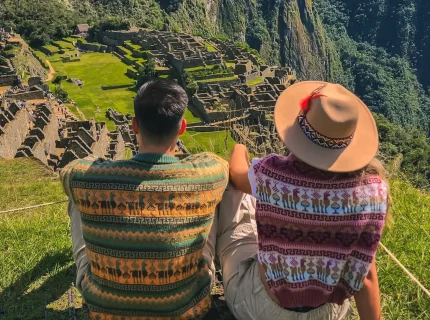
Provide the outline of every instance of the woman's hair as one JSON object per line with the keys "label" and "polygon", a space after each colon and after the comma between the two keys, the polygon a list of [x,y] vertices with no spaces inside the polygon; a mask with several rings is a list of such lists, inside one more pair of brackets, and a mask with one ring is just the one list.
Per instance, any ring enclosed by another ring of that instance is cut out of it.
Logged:
{"label": "woman's hair", "polygon": [[[359,177],[364,177],[372,175],[377,175],[384,181],[388,184],[387,173],[381,161],[374,157],[369,164],[363,168],[357,171],[346,173],[341,173],[342,177],[337,176],[337,178],[343,178],[348,177],[352,178]],[[391,212],[392,199],[390,193],[389,186],[388,186],[387,201],[386,224],[389,228],[393,223],[393,218]]]}

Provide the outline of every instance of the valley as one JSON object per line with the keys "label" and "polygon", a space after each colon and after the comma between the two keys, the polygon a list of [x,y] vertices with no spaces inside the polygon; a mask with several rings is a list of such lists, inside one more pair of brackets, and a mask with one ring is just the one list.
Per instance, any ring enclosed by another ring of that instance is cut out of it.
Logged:
{"label": "valley", "polygon": [[[430,102],[425,58],[428,42],[401,54],[393,47],[399,37],[383,42],[382,21],[373,26],[370,21],[354,16],[354,12],[363,12],[366,5],[355,7],[343,0],[246,1],[156,1],[152,0],[124,1],[73,0],[33,3],[23,0],[19,8],[11,9],[14,1],[6,0],[0,11],[0,30],[0,51],[0,197],[0,211],[65,199],[58,178],[58,171],[71,161],[91,154],[116,160],[129,158],[137,153],[138,145],[130,126],[134,98],[138,85],[153,77],[166,78],[178,82],[187,92],[190,103],[185,115],[189,127],[177,147],[177,157],[209,151],[228,159],[235,143],[245,143],[254,157],[260,157],[273,152],[288,152],[276,136],[273,120],[273,110],[279,94],[297,81],[316,79],[342,83],[361,97],[373,111],[379,129],[380,149],[378,156],[387,166],[393,198],[394,225],[384,231],[382,241],[426,288],[430,287],[428,242],[430,238],[430,150],[429,137]],[[60,204],[0,215],[0,269],[5,271],[0,278],[0,319],[51,319],[68,319],[72,309],[79,320],[82,315],[81,297],[73,285],[74,271],[66,204]],[[380,248],[377,261],[384,319],[430,319],[430,300]],[[370,39],[356,27],[361,22],[370,35],[375,30],[376,37]],[[425,19],[427,6],[420,2],[420,20]],[[40,19],[29,19],[29,6]],[[417,29],[417,37],[424,33],[424,27]],[[224,319],[233,319],[227,312]],[[378,12],[386,12],[378,5]]]}

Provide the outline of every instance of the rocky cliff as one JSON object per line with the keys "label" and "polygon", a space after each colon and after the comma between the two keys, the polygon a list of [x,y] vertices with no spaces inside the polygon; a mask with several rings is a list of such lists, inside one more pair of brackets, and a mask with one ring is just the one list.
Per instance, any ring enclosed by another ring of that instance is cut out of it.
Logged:
{"label": "rocky cliff", "polygon": [[270,65],[288,65],[294,67],[300,79],[328,80],[333,79],[341,66],[332,42],[327,36],[321,21],[318,15],[313,8],[311,0],[293,0],[289,1],[271,0],[210,0],[203,1],[187,0],[182,1],[174,6],[166,6],[168,1],[157,1],[168,12],[173,29],[202,34],[209,36],[221,33],[236,41],[245,41],[253,48],[259,51],[264,60]]}

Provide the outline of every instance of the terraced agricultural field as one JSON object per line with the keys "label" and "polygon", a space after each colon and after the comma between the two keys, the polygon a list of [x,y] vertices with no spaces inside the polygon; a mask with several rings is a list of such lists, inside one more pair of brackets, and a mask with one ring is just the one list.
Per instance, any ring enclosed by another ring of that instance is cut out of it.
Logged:
{"label": "terraced agricultural field", "polygon": [[[66,75],[70,78],[75,78],[80,79],[84,82],[83,86],[78,86],[72,83],[65,81],[62,82],[62,87],[69,93],[69,97],[76,102],[80,110],[85,116],[88,119],[92,117],[99,121],[106,121],[105,112],[108,108],[116,109],[122,113],[133,113],[133,99],[135,95],[135,91],[128,88],[124,88],[108,90],[102,90],[100,86],[111,86],[123,84],[128,84],[132,85],[134,81],[125,75],[127,67],[121,60],[112,54],[104,53],[85,53],[80,56],[81,62],[64,63],[60,61],[53,61],[52,64],[58,75]],[[111,130],[115,129],[114,124],[108,120],[108,125]],[[101,109],[102,113],[97,113],[97,108]]]}

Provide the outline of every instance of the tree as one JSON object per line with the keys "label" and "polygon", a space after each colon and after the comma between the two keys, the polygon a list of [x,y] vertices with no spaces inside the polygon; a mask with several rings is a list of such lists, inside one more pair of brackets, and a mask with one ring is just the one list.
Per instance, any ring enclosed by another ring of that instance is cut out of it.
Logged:
{"label": "tree", "polygon": [[93,25],[89,31],[90,38],[97,39],[97,35],[98,35],[102,32],[108,30],[128,30],[131,26],[131,24],[129,20],[123,17],[117,16],[109,16],[104,19],[99,21],[95,24]]}
{"label": "tree", "polygon": [[137,82],[137,87],[140,88],[143,84],[152,79],[158,77],[158,74],[156,70],[156,67],[154,59],[149,59],[139,71]]}
{"label": "tree", "polygon": [[55,87],[54,94],[57,98],[64,102],[68,101],[68,95],[67,91],[63,89],[60,85],[59,85]]}
{"label": "tree", "polygon": [[52,81],[53,84],[57,85],[61,85],[61,83],[63,79],[63,77],[61,76],[56,76]]}

